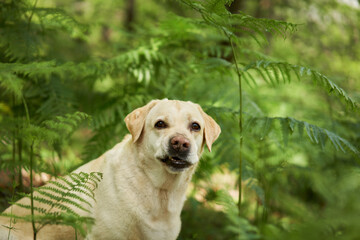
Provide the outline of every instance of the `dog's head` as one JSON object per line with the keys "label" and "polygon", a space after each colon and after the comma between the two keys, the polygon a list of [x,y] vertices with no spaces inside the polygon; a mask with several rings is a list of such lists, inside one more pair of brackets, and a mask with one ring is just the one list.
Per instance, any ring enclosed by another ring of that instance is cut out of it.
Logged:
{"label": "dog's head", "polygon": [[132,141],[137,144],[141,145],[142,153],[148,161],[152,160],[166,168],[170,173],[177,173],[182,171],[193,165],[196,165],[199,160],[205,143],[210,151],[213,143],[217,138],[221,131],[219,125],[208,115],[202,110],[200,106],[191,102],[163,99],[165,100],[153,100],[143,107],[137,109],[130,113],[125,119],[126,125],[132,136]]}

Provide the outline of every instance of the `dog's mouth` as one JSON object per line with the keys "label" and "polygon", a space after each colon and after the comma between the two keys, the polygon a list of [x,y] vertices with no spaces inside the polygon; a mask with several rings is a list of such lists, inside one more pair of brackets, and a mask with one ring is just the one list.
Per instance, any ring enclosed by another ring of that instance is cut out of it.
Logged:
{"label": "dog's mouth", "polygon": [[191,163],[176,156],[166,156],[165,158],[161,158],[160,161],[164,163],[168,166],[172,168],[172,170],[179,171],[180,171],[189,167],[192,165]]}

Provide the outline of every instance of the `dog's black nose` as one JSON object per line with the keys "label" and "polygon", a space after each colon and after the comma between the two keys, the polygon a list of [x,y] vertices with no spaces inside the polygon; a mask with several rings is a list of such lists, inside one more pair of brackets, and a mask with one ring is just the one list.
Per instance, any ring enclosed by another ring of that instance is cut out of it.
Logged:
{"label": "dog's black nose", "polygon": [[172,149],[179,153],[187,153],[189,151],[190,147],[190,141],[185,137],[181,135],[177,135],[179,136],[175,136],[170,139],[170,144]]}

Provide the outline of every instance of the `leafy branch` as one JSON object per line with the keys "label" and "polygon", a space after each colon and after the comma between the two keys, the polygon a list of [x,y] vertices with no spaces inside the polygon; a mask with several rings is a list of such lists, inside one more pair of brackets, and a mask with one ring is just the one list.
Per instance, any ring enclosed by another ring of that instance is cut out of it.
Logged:
{"label": "leafy branch", "polygon": [[244,77],[250,85],[250,83],[256,84],[256,81],[254,77],[254,73],[257,73],[267,84],[274,85],[282,83],[290,82],[294,79],[294,75],[300,82],[302,77],[306,77],[311,79],[316,84],[322,85],[331,92],[335,92],[338,96],[344,99],[346,103],[350,105],[353,108],[358,108],[357,102],[348,95],[343,89],[338,86],[326,76],[319,72],[313,69],[302,66],[290,64],[285,62],[280,62],[261,60],[248,64],[244,64],[245,66],[242,70]]}

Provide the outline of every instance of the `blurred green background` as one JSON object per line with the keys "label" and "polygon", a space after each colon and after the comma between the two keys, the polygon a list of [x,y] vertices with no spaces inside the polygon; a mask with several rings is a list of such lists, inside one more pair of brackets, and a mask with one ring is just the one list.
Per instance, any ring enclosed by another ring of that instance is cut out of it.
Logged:
{"label": "blurred green background", "polygon": [[[127,132],[123,119],[129,112],[153,99],[167,98],[193,101],[200,104],[221,126],[223,132],[210,153],[205,153],[191,186],[182,216],[182,229],[178,239],[360,239],[360,168],[359,163],[360,125],[359,111],[348,103],[346,95],[358,102],[360,98],[360,2],[348,0],[328,1],[265,0],[205,1],[73,0],[2,0],[0,4],[0,126],[1,210],[5,209],[16,191],[30,191],[19,172],[29,169],[29,149],[32,137],[36,139],[36,172],[61,176],[97,157],[120,141]],[[46,128],[46,121],[80,111],[90,116],[88,122],[78,119],[64,123],[69,127],[60,138],[51,141],[27,130],[27,124]],[[252,65],[254,69],[243,75],[243,106],[241,110],[244,115],[242,182],[243,195],[241,211],[237,215],[239,140],[239,92],[234,53],[241,71]],[[233,50],[226,34],[220,27],[229,24],[230,15],[249,16],[230,23],[237,31],[233,31],[235,41]],[[263,24],[266,19],[284,21],[285,29],[272,22]],[[343,89],[339,90],[323,83],[325,78]],[[285,22],[297,24],[295,32]]]}

